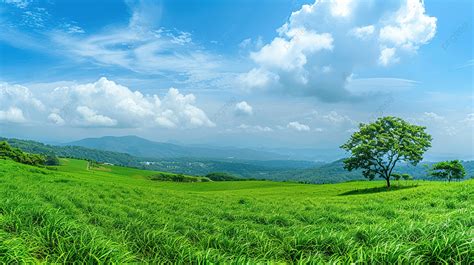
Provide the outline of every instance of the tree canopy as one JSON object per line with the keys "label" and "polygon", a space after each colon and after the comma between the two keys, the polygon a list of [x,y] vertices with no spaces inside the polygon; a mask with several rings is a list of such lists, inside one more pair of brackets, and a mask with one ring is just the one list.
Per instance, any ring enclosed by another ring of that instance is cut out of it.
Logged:
{"label": "tree canopy", "polygon": [[375,122],[368,124],[359,124],[359,131],[353,133],[349,140],[340,147],[350,153],[350,156],[344,160],[344,166],[347,170],[362,169],[362,174],[367,178],[371,180],[378,176],[386,180],[387,187],[390,187],[390,180],[393,170],[398,162],[404,162],[409,164],[416,165],[423,159],[423,155],[431,146],[432,137],[425,131],[426,127],[413,125],[397,117],[388,116],[377,119]]}
{"label": "tree canopy", "polygon": [[45,157],[41,155],[37,154],[32,154],[26,153],[17,148],[14,148],[10,146],[7,142],[3,141],[1,142],[0,143],[0,158],[4,159],[8,158],[20,163],[39,166],[37,165],[44,165],[46,161]]}
{"label": "tree canopy", "polygon": [[430,175],[434,177],[447,179],[449,183],[452,179],[459,179],[463,178],[466,174],[464,167],[460,161],[458,160],[454,160],[450,161],[445,161],[434,164],[430,171]]}

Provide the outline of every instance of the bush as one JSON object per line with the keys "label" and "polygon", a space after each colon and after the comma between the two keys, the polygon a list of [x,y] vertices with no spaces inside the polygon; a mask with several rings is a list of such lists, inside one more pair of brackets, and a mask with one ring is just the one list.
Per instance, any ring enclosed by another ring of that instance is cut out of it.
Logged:
{"label": "bush", "polygon": [[59,166],[60,164],[60,162],[58,158],[53,154],[48,154],[45,159],[45,165],[50,166]]}
{"label": "bush", "polygon": [[0,142],[0,158],[4,159],[7,158],[11,159],[17,162],[25,164],[38,166],[41,165],[45,165],[46,159],[44,156],[37,154],[30,154],[23,152],[19,149],[11,147],[7,142],[3,141],[4,142]]}
{"label": "bush", "polygon": [[222,172],[213,172],[215,173],[210,173],[205,176],[207,178],[213,181],[234,181],[243,180],[230,174]]}
{"label": "bush", "polygon": [[159,181],[164,181],[183,182],[194,182],[205,181],[204,179],[200,180],[199,178],[190,176],[186,176],[182,174],[177,174],[161,173],[157,173],[157,174],[150,176],[151,181],[152,180]]}

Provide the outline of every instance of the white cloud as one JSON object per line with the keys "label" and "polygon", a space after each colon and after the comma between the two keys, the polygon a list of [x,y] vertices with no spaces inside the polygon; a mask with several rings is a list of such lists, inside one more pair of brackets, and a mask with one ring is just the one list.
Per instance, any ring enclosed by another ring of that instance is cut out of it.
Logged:
{"label": "white cloud", "polygon": [[22,123],[26,121],[26,120],[21,109],[14,107],[10,107],[9,109],[5,110],[0,110],[0,121],[15,123]]}
{"label": "white cloud", "polygon": [[64,23],[60,26],[68,33],[73,34],[81,34],[85,33],[85,30],[79,26],[71,23]]}
{"label": "white cloud", "polygon": [[384,66],[386,66],[390,64],[395,63],[399,61],[399,58],[395,56],[396,49],[394,48],[383,48],[381,51],[379,59],[379,63]]}
{"label": "white cloud", "polygon": [[272,132],[273,130],[273,129],[267,126],[253,125],[242,124],[237,128],[248,132]]}
{"label": "white cloud", "polygon": [[76,109],[79,114],[81,115],[85,126],[91,126],[108,127],[112,127],[116,125],[117,125],[117,121],[108,117],[103,115],[97,114],[97,112],[93,110],[86,106],[78,106]]}
{"label": "white cloud", "polygon": [[33,107],[37,110],[44,110],[44,105],[40,100],[33,96],[32,92],[26,87],[19,85],[11,85],[7,83],[0,83],[0,106],[10,105],[11,106],[23,106],[27,105]]}
{"label": "white cloud", "polygon": [[467,114],[465,119],[464,119],[460,122],[471,123],[469,124],[474,124],[474,113],[469,113],[471,114]]}
{"label": "white cloud", "polygon": [[375,29],[376,28],[372,25],[367,25],[369,26],[357,27],[355,28],[350,31],[350,35],[351,34],[360,39],[366,39],[374,33]]}
{"label": "white cloud", "polygon": [[58,114],[56,113],[52,113],[48,115],[48,121],[52,122],[53,124],[60,125],[64,125],[65,123],[64,119]]}
{"label": "white cloud", "polygon": [[331,14],[336,17],[344,17],[348,16],[351,12],[352,7],[354,0],[334,0],[330,2],[331,8]]}
{"label": "white cloud", "polygon": [[39,91],[38,96],[41,100],[37,99],[29,89],[23,86],[3,84],[0,85],[0,105],[14,111],[2,111],[4,121],[9,113],[14,114],[17,119],[20,115],[18,109],[22,110],[21,115],[25,120],[29,117],[23,114],[27,113],[34,117],[34,121],[47,121],[59,125],[105,127],[140,128],[149,127],[184,128],[209,127],[216,126],[207,116],[204,111],[195,106],[196,97],[192,94],[183,95],[176,88],[171,88],[162,99],[157,95],[144,95],[138,91],[133,91],[126,87],[118,84],[103,77],[93,83],[68,85],[52,89]]}
{"label": "white cloud", "polygon": [[433,112],[424,112],[422,119],[424,120],[437,121],[444,121],[445,119],[444,117]]}
{"label": "white cloud", "polygon": [[2,115],[1,120],[12,122],[26,122],[29,118],[29,116],[36,116],[42,112],[46,109],[45,105],[39,99],[34,96],[30,90],[26,87],[18,85],[11,85],[7,83],[0,83],[0,110]]}
{"label": "white cloud", "polygon": [[457,135],[459,128],[455,127],[452,120],[448,119],[444,116],[433,112],[424,112],[416,118],[412,120],[417,123],[421,124],[427,127],[433,134],[437,134],[451,136]]}
{"label": "white cloud", "polygon": [[240,42],[239,47],[239,48],[243,50],[250,49],[260,49],[263,45],[263,41],[261,36],[258,37],[258,38],[254,40],[250,38],[247,38]]}
{"label": "white cloud", "polygon": [[84,29],[71,24],[62,31],[54,31],[49,33],[53,45],[57,46],[58,52],[75,60],[92,63],[102,66],[115,67],[130,70],[136,73],[151,75],[164,75],[178,82],[196,83],[205,80],[209,81],[221,79],[225,72],[223,58],[207,51],[199,45],[193,42],[191,33],[177,30],[169,30],[158,26],[159,18],[161,11],[160,3],[148,1],[130,2],[132,14],[128,25],[119,27],[110,27],[94,34],[68,34],[72,33],[81,33]]}
{"label": "white cloud", "polygon": [[415,50],[421,45],[428,43],[434,36],[436,32],[436,26],[437,18],[428,16],[425,13],[424,2],[417,0],[405,0],[400,8],[385,24],[386,24],[380,31],[380,41],[383,43],[390,44],[396,47],[404,49]]}
{"label": "white cloud", "polygon": [[346,122],[351,124],[355,124],[355,123],[352,119],[345,115],[342,115],[335,111],[330,111],[328,114],[324,115],[323,114],[323,119],[332,123],[340,124]]}
{"label": "white cloud", "polygon": [[240,75],[238,79],[240,85],[241,84],[242,85],[244,89],[253,88],[265,88],[277,83],[279,79],[279,76],[273,73],[261,68],[255,68],[248,72],[249,73],[244,73]]}
{"label": "white cloud", "polygon": [[275,38],[271,43],[264,46],[258,52],[254,52],[250,55],[253,60],[260,65],[269,69],[279,69],[289,71],[302,67],[306,64],[308,56],[322,50],[332,50],[333,46],[333,39],[331,35],[326,33],[322,34],[317,34],[316,32],[307,30],[304,28],[296,28],[284,32],[284,36]]}
{"label": "white cloud", "polygon": [[249,116],[253,114],[253,110],[252,106],[247,103],[246,101],[244,101],[237,103],[235,106],[235,113],[236,115],[240,115]]}
{"label": "white cloud", "polygon": [[290,122],[287,124],[287,128],[292,129],[298,131],[310,131],[310,127],[308,125],[302,124],[297,121],[292,121],[294,122]]}
{"label": "white cloud", "polygon": [[3,0],[3,2],[7,4],[11,4],[17,7],[18,8],[24,9],[24,8],[28,7],[31,2],[31,0]]}
{"label": "white cloud", "polygon": [[249,55],[256,65],[247,73],[246,80],[249,87],[263,88],[280,92],[298,95],[315,96],[324,101],[338,101],[352,98],[353,94],[347,88],[350,80],[357,68],[362,65],[367,68],[385,66],[403,61],[404,56],[412,54],[421,46],[429,42],[436,32],[436,18],[426,14],[423,2],[416,0],[405,0],[389,2],[383,1],[342,1],[318,0],[311,4],[302,6],[300,10],[293,12],[286,23],[277,30],[278,34],[272,41]]}

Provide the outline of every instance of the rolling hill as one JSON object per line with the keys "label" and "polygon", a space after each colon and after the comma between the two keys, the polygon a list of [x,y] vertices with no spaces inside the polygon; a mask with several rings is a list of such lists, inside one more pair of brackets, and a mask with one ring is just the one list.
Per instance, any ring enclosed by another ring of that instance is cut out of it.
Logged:
{"label": "rolling hill", "polygon": [[10,264],[39,263],[85,264],[107,263],[152,263],[258,264],[262,263],[283,264],[369,263],[374,264],[473,264],[474,258],[472,220],[474,193],[474,180],[455,183],[412,181],[396,185],[388,192],[381,182],[352,182],[336,184],[314,185],[265,181],[211,182],[183,183],[155,181],[148,179],[154,172],[105,165],[100,168],[88,168],[86,161],[62,159],[62,165],[47,169],[24,165],[8,160],[0,160],[0,263]]}
{"label": "rolling hill", "polygon": [[[311,183],[334,183],[357,180],[365,180],[360,171],[349,172],[344,169],[342,160],[327,163],[306,161],[284,160],[266,160],[220,159],[192,158],[149,158],[139,157],[124,153],[100,150],[77,146],[59,146],[47,145],[33,141],[14,139],[0,138],[0,141],[5,140],[13,146],[21,149],[26,152],[33,153],[48,154],[53,153],[60,157],[67,157],[91,160],[136,168],[202,176],[214,172],[225,172],[243,178],[264,179],[280,181],[289,181]],[[416,167],[400,164],[395,170],[401,173],[409,173],[417,179],[431,180],[426,173],[426,166],[431,166],[432,162],[422,162]],[[474,178],[474,161],[463,161],[467,174],[466,178]]]}

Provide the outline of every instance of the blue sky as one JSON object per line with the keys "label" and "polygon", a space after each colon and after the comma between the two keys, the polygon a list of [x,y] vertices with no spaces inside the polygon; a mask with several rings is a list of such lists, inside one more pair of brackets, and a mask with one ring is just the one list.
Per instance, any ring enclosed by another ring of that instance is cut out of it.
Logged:
{"label": "blue sky", "polygon": [[184,143],[260,147],[337,148],[361,122],[367,122],[384,115],[395,115],[428,127],[434,138],[431,157],[473,158],[474,113],[473,106],[473,1],[420,1],[411,0],[389,1],[225,1],[221,0],[127,1],[55,1],[1,0],[0,8],[0,133],[6,136],[60,142],[95,136],[134,134],[160,141],[178,141]]}

